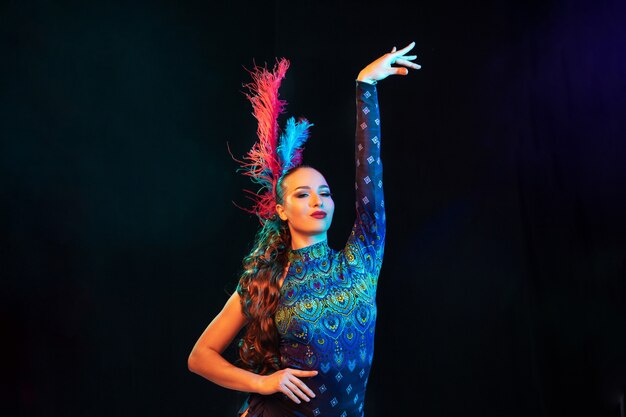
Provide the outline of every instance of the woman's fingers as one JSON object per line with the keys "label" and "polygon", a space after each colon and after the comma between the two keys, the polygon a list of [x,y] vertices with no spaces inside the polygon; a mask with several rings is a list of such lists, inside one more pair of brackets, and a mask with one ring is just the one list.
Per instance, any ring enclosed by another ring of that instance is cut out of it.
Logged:
{"label": "woman's fingers", "polygon": [[396,60],[395,64],[406,66],[414,69],[418,69],[422,67],[418,64],[408,61],[407,60],[403,58],[400,58]]}
{"label": "woman's fingers", "polygon": [[279,385],[279,390],[289,398],[296,403],[301,403],[301,401],[297,398],[288,385],[288,383],[284,383]]}
{"label": "woman's fingers", "polygon": [[302,381],[297,377],[312,377],[317,375],[318,371],[308,371],[286,368],[280,386],[281,393],[282,392],[293,401],[297,403],[301,402],[299,398],[305,401],[310,401],[310,397],[315,397],[314,392]]}
{"label": "woman's fingers", "polygon": [[[357,76],[357,80],[371,84],[386,78],[391,75],[408,75],[408,68],[415,69],[420,69],[422,66],[411,62],[417,58],[417,55],[405,55],[415,47],[415,42],[411,42],[409,45],[399,50],[394,46],[389,53],[385,54],[366,66]],[[392,66],[397,64],[401,66]]]}
{"label": "woman's fingers", "polygon": [[[413,49],[415,45],[415,42],[411,42],[411,43],[402,49],[398,50],[394,47],[390,55],[392,56],[391,61],[392,64],[400,65],[406,67],[416,69],[420,69],[421,65],[411,62],[417,58],[417,55],[404,55]],[[408,70],[397,70],[393,72],[395,74],[404,75],[408,74]]]}
{"label": "woman's fingers", "polygon": [[291,374],[296,376],[299,377],[310,377],[314,376],[318,374],[318,371],[314,370],[309,371],[287,368],[286,370],[290,372]]}
{"label": "woman's fingers", "polygon": [[302,389],[311,397],[315,397],[314,392],[302,381],[297,377],[313,377],[317,375],[319,371],[315,370],[308,371],[302,370],[292,370],[291,374],[293,378],[290,380],[298,385]]}
{"label": "woman's fingers", "polygon": [[[405,54],[411,50],[415,46],[415,42],[411,42],[410,44],[403,48],[394,52],[393,53],[399,56],[401,56]],[[394,48],[395,50],[395,47]]]}
{"label": "woman's fingers", "polygon": [[[308,396],[292,381],[289,381],[285,383],[285,385],[293,394],[303,400],[309,402],[310,400]],[[295,398],[299,401],[295,401],[298,403],[301,401],[297,398]]]}
{"label": "woman's fingers", "polygon": [[315,397],[315,393],[302,381],[296,377],[293,377],[293,379],[291,379],[291,382],[298,386],[304,393],[310,397]]}
{"label": "woman's fingers", "polygon": [[[415,42],[411,42],[408,46],[400,50],[396,50],[396,47],[394,46],[391,53],[389,54],[390,62],[393,66],[395,64],[417,69],[421,68],[421,66],[410,61],[417,59],[417,55],[403,55],[411,50],[415,46]],[[395,71],[391,74],[401,74],[406,75],[403,71]]]}

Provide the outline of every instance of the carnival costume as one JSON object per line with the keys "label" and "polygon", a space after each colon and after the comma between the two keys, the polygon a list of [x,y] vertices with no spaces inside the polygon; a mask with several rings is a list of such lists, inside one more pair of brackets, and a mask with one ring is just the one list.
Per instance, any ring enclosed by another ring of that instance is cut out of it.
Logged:
{"label": "carnival costume", "polygon": [[[355,149],[356,161],[356,220],[345,247],[339,251],[330,248],[326,240],[297,250],[289,250],[290,265],[280,291],[281,297],[274,318],[280,338],[280,355],[284,367],[305,370],[318,370],[318,375],[308,378],[301,378],[316,396],[298,404],[280,392],[270,395],[251,393],[241,408],[239,414],[248,409],[248,417],[363,417],[366,389],[374,352],[374,340],[377,311],[376,302],[376,289],[383,258],[385,235],[385,213],[383,196],[382,167],[380,156],[381,136],[376,85],[356,81],[357,120]],[[279,138],[275,118],[284,108],[284,102],[278,99],[277,89],[288,65],[288,61],[282,60],[272,74],[265,70],[256,70],[253,90],[258,92],[264,88],[259,81],[275,88],[275,95],[269,94],[269,102],[279,103],[278,112],[257,111],[261,99],[268,103],[268,97],[250,96],[259,124],[260,142],[250,151],[248,168],[254,168],[253,178],[264,186],[265,194],[255,196],[257,204],[253,211],[263,220],[271,217],[275,198],[275,184],[282,172],[301,163],[301,152],[310,124],[302,118],[297,124],[292,118],[281,139],[290,135],[297,140],[277,142],[263,141],[263,135]],[[289,147],[295,157],[272,153],[272,148],[280,150]],[[258,117],[264,112],[273,116],[273,122],[265,123]],[[278,155],[273,161],[269,155]]]}

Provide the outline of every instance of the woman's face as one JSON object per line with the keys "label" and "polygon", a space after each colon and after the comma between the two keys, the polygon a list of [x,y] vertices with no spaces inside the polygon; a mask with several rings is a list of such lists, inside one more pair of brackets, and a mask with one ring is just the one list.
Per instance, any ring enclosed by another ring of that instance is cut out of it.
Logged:
{"label": "woman's face", "polygon": [[290,173],[282,182],[283,204],[276,204],[276,210],[281,219],[288,222],[291,232],[309,236],[324,233],[328,230],[331,224],[334,212],[334,203],[332,199],[330,189],[321,173],[313,168],[307,167],[301,167]]}

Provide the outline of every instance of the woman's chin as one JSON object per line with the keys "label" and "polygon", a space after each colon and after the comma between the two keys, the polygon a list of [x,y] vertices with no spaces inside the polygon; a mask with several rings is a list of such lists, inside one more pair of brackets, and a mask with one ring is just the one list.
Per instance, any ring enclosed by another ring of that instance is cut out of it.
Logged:
{"label": "woman's chin", "polygon": [[328,228],[314,228],[316,229],[301,230],[300,233],[307,236],[311,238],[314,237],[325,237],[325,236],[327,232]]}

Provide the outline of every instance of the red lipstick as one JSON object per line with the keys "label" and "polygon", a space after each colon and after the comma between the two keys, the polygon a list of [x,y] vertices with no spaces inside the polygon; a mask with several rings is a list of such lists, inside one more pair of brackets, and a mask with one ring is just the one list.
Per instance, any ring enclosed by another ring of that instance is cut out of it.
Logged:
{"label": "red lipstick", "polygon": [[326,212],[322,211],[315,211],[315,212],[311,214],[311,216],[318,219],[322,219],[326,217],[327,216]]}

